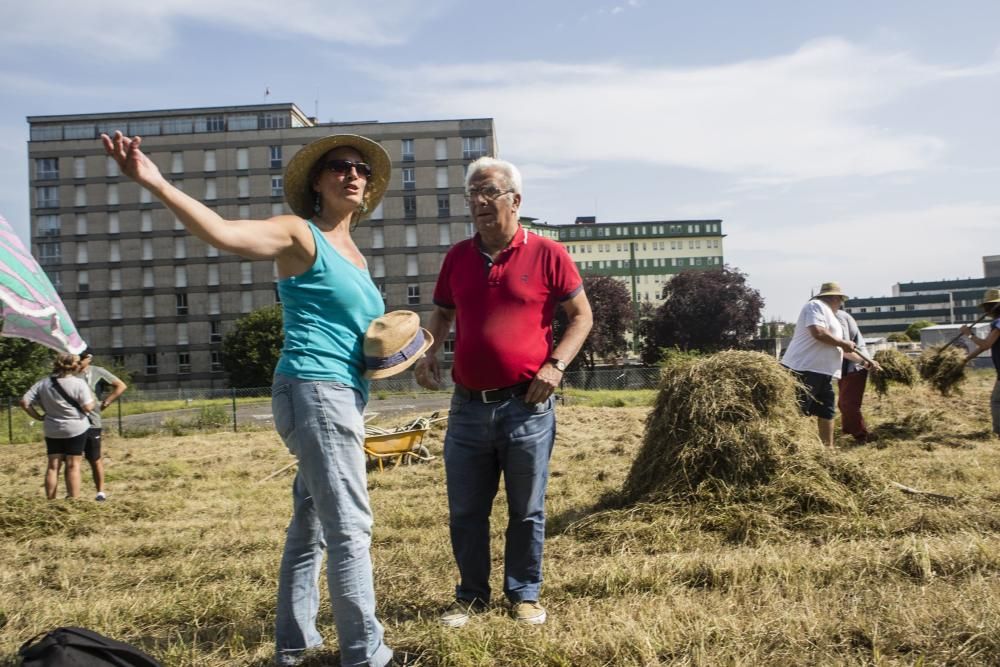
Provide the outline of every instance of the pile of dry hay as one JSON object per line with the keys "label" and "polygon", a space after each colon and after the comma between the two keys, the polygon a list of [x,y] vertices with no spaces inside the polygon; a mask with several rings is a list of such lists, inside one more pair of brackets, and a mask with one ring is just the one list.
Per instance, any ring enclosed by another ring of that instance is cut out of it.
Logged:
{"label": "pile of dry hay", "polygon": [[716,506],[738,503],[762,503],[770,515],[801,517],[811,513],[855,512],[884,497],[885,483],[856,466],[845,462],[823,448],[815,432],[815,420],[802,418],[796,405],[794,377],[771,356],[755,352],[729,351],[673,364],[663,370],[656,404],[648,417],[644,442],[619,495],[606,499],[611,506],[647,502],[706,502]]}
{"label": "pile of dry hay", "polygon": [[870,373],[869,376],[877,393],[882,396],[888,393],[889,383],[893,382],[912,387],[920,378],[916,367],[909,357],[895,349],[878,350],[872,357],[882,367],[882,371]]}
{"label": "pile of dry hay", "polygon": [[918,361],[920,376],[946,397],[956,390],[966,377],[966,369],[964,361],[967,355],[962,349],[952,346],[943,347],[937,346],[924,351]]}

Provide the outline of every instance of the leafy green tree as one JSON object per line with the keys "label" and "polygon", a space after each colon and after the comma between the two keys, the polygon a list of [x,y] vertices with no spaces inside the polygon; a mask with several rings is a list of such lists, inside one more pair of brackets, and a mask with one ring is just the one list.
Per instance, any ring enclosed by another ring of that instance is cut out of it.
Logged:
{"label": "leafy green tree", "polygon": [[[627,333],[633,325],[634,311],[628,289],[622,282],[609,276],[585,276],[583,280],[584,288],[593,313],[593,326],[583,346],[571,365],[574,370],[583,365],[593,370],[598,360],[608,360],[624,356],[628,353],[629,343]],[[560,341],[567,324],[566,313],[559,307],[554,323],[553,330],[555,345]]]}
{"label": "leafy green tree", "polygon": [[920,330],[929,326],[934,326],[934,323],[926,320],[918,320],[909,325],[909,327],[905,330],[905,334],[909,339],[911,341],[920,341]]}
{"label": "leafy green tree", "polygon": [[39,379],[51,371],[54,352],[46,347],[24,339],[0,337],[0,400],[5,397],[18,398]]}
{"label": "leafy green tree", "polygon": [[228,372],[230,385],[237,388],[267,386],[271,383],[274,371],[283,345],[282,310],[279,304],[254,311],[236,321],[234,328],[223,339],[223,368]]}
{"label": "leafy green tree", "polygon": [[759,292],[746,284],[746,275],[735,269],[725,267],[706,271],[685,271],[678,274],[664,286],[664,303],[639,325],[642,341],[640,354],[643,363],[654,364],[660,361],[663,349],[675,347],[685,351],[692,350],[711,352],[719,350],[746,348],[757,332],[764,301]]}

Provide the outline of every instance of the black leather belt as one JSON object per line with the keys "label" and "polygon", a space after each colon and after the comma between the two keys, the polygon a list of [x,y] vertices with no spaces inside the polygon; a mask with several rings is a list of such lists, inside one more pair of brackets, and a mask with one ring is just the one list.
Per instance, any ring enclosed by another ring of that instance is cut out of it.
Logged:
{"label": "black leather belt", "polygon": [[485,403],[495,403],[522,396],[526,394],[531,383],[529,380],[518,384],[502,388],[483,390],[472,390],[457,384],[455,386],[455,393],[465,399]]}

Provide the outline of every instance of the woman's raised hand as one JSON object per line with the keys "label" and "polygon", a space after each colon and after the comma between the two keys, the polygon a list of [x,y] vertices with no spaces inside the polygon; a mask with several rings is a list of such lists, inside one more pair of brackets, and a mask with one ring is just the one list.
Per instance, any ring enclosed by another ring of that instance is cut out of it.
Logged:
{"label": "woman's raised hand", "polygon": [[120,131],[116,131],[112,138],[105,134],[101,134],[101,140],[107,154],[113,158],[118,164],[121,172],[142,186],[149,188],[158,184],[164,180],[162,175],[157,166],[140,149],[142,138],[138,136],[130,138],[123,135]]}

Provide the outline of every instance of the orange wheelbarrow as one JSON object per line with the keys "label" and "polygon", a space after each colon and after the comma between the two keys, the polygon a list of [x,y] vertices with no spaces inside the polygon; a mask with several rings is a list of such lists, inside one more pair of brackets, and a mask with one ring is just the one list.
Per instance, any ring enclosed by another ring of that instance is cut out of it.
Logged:
{"label": "orange wheelbarrow", "polygon": [[380,472],[384,470],[384,463],[387,459],[392,461],[394,466],[411,464],[420,461],[428,461],[434,458],[426,446],[422,444],[422,439],[434,422],[446,420],[447,416],[440,418],[436,412],[428,418],[422,417],[407,425],[391,430],[370,426],[366,426],[364,450],[370,461],[376,461]]}

